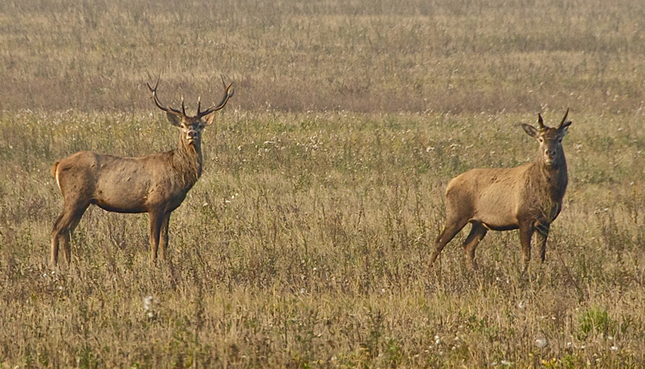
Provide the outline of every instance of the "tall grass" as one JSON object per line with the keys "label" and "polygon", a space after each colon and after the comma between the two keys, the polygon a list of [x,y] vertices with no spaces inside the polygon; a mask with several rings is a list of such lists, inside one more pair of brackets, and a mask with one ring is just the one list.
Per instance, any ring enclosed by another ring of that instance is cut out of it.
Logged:
{"label": "tall grass", "polygon": [[[536,1],[405,1],[396,5],[385,2],[285,1],[272,5],[250,0],[223,2],[120,1],[44,2],[29,0],[0,2],[0,149],[0,365],[6,367],[517,367],[642,367],[645,363],[644,160],[642,3],[631,0],[615,2]],[[234,80],[237,94],[204,135],[205,172],[171,219],[169,260],[155,267],[148,263],[147,215],[113,214],[91,206],[73,236],[71,267],[51,268],[47,262],[51,226],[62,207],[61,195],[49,173],[52,162],[81,149],[132,157],[173,148],[178,134],[152,104],[143,83],[161,75],[162,101],[174,106],[182,94],[190,105],[200,95],[216,101],[221,91],[220,72]],[[533,260],[526,275],[520,273],[521,252],[517,232],[491,232],[478,248],[478,272],[465,267],[460,235],[447,246],[434,269],[427,268],[428,254],[444,221],[443,192],[451,177],[473,167],[517,166],[535,157],[537,146],[516,123],[535,123],[539,111],[552,125],[569,105],[573,122],[564,143],[571,177],[562,212],[551,228],[545,265]]]}
{"label": "tall grass", "polygon": [[[142,114],[18,113],[2,117],[2,160],[6,163],[2,181],[1,231],[2,327],[0,346],[6,365],[39,366],[322,366],[483,366],[511,362],[518,366],[543,365],[553,367],[599,366],[638,367],[643,363],[643,221],[642,166],[638,160],[642,132],[626,134],[640,118],[573,115],[574,123],[565,144],[571,170],[571,183],[562,214],[554,224],[544,266],[534,261],[527,276],[520,275],[520,246],[516,233],[491,233],[478,250],[479,272],[466,269],[458,238],[447,247],[435,270],[427,269],[427,255],[443,221],[443,190],[450,177],[474,166],[516,165],[534,157],[534,145],[514,122],[536,120],[532,114],[478,114],[474,115],[315,113],[302,114],[225,112],[205,136],[206,169],[202,178],[172,217],[170,261],[155,268],[147,263],[147,216],[112,214],[90,207],[74,235],[72,267],[52,270],[47,264],[49,231],[62,203],[48,171],[51,161],[81,147],[118,154],[136,155],[174,145],[175,133],[161,116]],[[598,141],[624,142],[598,151]],[[561,112],[547,112],[545,116],[559,118]],[[546,348],[535,344],[546,338]]]}

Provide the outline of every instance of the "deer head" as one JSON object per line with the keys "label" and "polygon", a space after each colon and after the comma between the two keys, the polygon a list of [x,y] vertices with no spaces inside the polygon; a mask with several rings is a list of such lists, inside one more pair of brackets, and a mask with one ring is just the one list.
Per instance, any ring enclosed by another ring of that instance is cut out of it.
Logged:
{"label": "deer head", "polygon": [[222,76],[222,81],[224,89],[224,95],[220,103],[201,112],[201,98],[198,99],[197,115],[193,116],[187,115],[183,96],[181,103],[181,110],[164,106],[160,101],[157,94],[157,89],[159,82],[159,78],[153,89],[148,83],[147,85],[152,94],[152,97],[157,107],[166,112],[169,122],[180,129],[181,133],[181,138],[189,144],[200,144],[202,130],[205,126],[210,125],[214,121],[215,113],[223,108],[234,93],[232,87],[232,83],[227,85]]}
{"label": "deer head", "polygon": [[564,152],[562,146],[562,138],[566,135],[568,127],[572,122],[566,120],[568,115],[569,110],[568,108],[558,128],[545,126],[543,119],[539,113],[538,116],[538,128],[528,124],[522,124],[522,127],[528,135],[535,138],[539,144],[539,160],[544,163],[547,167],[557,167],[564,162]]}

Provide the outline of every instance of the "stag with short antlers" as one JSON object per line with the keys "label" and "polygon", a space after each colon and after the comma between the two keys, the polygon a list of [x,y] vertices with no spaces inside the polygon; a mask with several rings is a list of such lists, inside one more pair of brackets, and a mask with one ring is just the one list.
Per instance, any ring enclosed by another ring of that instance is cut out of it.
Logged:
{"label": "stag with short antlers", "polygon": [[175,149],[161,153],[156,153],[141,157],[124,157],[99,154],[87,151],[78,152],[53,164],[51,171],[62,193],[64,201],[63,211],[54,223],[51,244],[51,264],[57,265],[59,248],[62,243],[65,258],[68,264],[71,260],[70,235],[79,222],[89,205],[94,204],[107,211],[125,213],[140,213],[147,212],[149,216],[151,260],[154,264],[160,251],[162,260],[166,258],[166,250],[168,242],[168,227],[170,215],[183,201],[202,173],[202,155],[201,144],[202,130],[214,121],[215,113],[224,107],[233,95],[232,84],[226,84],[223,77],[224,96],[220,103],[202,112],[199,100],[196,116],[188,116],[182,97],[181,110],[165,106],[161,103],[157,94],[158,80],[154,88],[147,85],[152,94],[152,98],[157,107],[165,112],[170,123],[180,130],[178,145]]}
{"label": "stag with short antlers", "polygon": [[454,178],[448,183],[446,191],[446,225],[434,243],[435,248],[430,259],[431,267],[445,245],[468,223],[473,224],[463,246],[471,268],[476,269],[475,252],[477,245],[484,237],[488,230],[501,231],[519,229],[523,255],[523,273],[529,266],[532,235],[537,231],[539,240],[541,261],[545,260],[546,242],[551,224],[559,214],[568,182],[567,167],[562,142],[571,121],[567,121],[568,109],[558,128],[545,126],[541,114],[538,115],[538,128],[528,124],[521,124],[524,131],[539,142],[538,156],[535,161],[513,168],[473,169]]}

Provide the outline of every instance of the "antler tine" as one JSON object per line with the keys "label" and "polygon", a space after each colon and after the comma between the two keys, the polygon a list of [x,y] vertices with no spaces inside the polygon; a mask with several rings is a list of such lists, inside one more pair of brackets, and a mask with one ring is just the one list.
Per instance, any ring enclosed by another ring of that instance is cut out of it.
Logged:
{"label": "antler tine", "polygon": [[[153,100],[157,107],[164,111],[168,113],[172,113],[178,115],[182,115],[182,112],[171,107],[165,107],[160,101],[157,94],[157,90],[160,79],[161,78],[158,78],[154,88],[149,85],[151,84],[147,83],[146,84],[147,86],[152,93],[153,95]],[[185,112],[183,115],[185,116]]]}
{"label": "antler tine", "polygon": [[160,79],[159,77],[157,80],[154,89],[149,83],[145,83],[150,91],[153,95],[153,99],[157,107],[165,111],[169,110],[163,106],[160,102],[157,95],[157,90]]}
{"label": "antler tine", "polygon": [[232,88],[232,81],[228,86],[224,80],[224,76],[221,76],[222,81],[224,89],[225,89],[225,93],[221,101],[217,106],[206,109],[205,111],[200,113],[198,111],[198,115],[201,116],[209,114],[222,109],[226,104],[230,98],[234,95],[234,91]]}
{"label": "antler tine", "polygon": [[568,107],[563,118],[559,126],[560,127],[562,127],[564,123],[565,123],[569,112],[569,108]]}
{"label": "antler tine", "polygon": [[186,116],[185,103],[183,95],[181,98],[181,111],[184,116]]}
{"label": "antler tine", "polygon": [[154,88],[151,87],[149,83],[146,83],[147,86],[151,92],[156,93],[157,88],[160,80],[160,76],[157,80]]}
{"label": "antler tine", "polygon": [[202,97],[198,96],[198,101],[197,112],[197,116],[200,116],[201,98]]}
{"label": "antler tine", "polygon": [[544,121],[540,113],[538,113],[538,119],[539,129],[542,130],[546,129],[546,126],[544,125]]}

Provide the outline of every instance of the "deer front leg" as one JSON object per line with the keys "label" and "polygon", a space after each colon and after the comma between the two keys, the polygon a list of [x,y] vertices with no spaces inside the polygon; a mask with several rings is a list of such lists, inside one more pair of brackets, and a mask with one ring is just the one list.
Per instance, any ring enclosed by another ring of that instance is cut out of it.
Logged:
{"label": "deer front leg", "polygon": [[537,224],[536,227],[537,232],[538,236],[538,240],[540,248],[540,254],[542,264],[545,260],[546,250],[546,243],[550,228],[550,224],[546,223],[548,224]]}
{"label": "deer front leg", "polygon": [[155,264],[157,259],[161,230],[164,219],[164,212],[151,211],[149,212],[150,234],[151,263]]}
{"label": "deer front leg", "polygon": [[531,256],[531,239],[535,229],[532,223],[525,222],[520,224],[519,230],[520,234],[520,239],[522,247],[523,257],[523,264],[522,273],[526,272],[528,268]]}
{"label": "deer front leg", "polygon": [[162,260],[166,260],[166,253],[168,245],[168,230],[169,224],[170,212],[169,212],[165,214],[164,215],[161,227],[160,244],[159,250],[160,252],[161,258]]}

